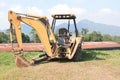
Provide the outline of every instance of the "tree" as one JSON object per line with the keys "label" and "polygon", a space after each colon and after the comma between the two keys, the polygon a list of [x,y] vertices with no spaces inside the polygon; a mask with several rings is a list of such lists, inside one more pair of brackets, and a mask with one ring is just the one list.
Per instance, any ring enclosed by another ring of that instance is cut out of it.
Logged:
{"label": "tree", "polygon": [[90,34],[85,34],[84,37],[84,41],[91,41],[91,39]]}
{"label": "tree", "polygon": [[22,34],[22,39],[23,43],[29,43],[30,41],[30,40],[29,36],[23,33]]}
{"label": "tree", "polygon": [[86,34],[90,31],[86,28],[82,28],[81,34],[82,32],[82,34]]}
{"label": "tree", "polygon": [[112,36],[108,35],[110,34],[107,34],[103,35],[103,36],[102,40],[105,41],[111,41],[112,40]]}
{"label": "tree", "polygon": [[0,43],[8,43],[8,37],[4,32],[0,32]]}
{"label": "tree", "polygon": [[35,43],[37,43],[41,42],[35,30],[36,29],[32,29],[30,33],[31,35],[31,41]]}
{"label": "tree", "polygon": [[91,41],[102,41],[102,36],[100,32],[93,31],[90,35]]}
{"label": "tree", "polygon": [[[29,43],[30,41],[30,37],[27,35],[23,33],[22,34],[22,42],[25,43]],[[9,39],[10,33],[10,29],[7,29],[5,33],[6,34],[8,38],[8,43],[10,40]],[[15,31],[14,29],[13,32],[13,42],[17,42]]]}
{"label": "tree", "polygon": [[82,28],[81,34],[84,36],[84,41],[90,41],[90,35],[88,34],[86,34],[90,31],[86,28]]}
{"label": "tree", "polygon": [[120,43],[120,36],[113,36],[112,38],[112,42],[113,41]]}
{"label": "tree", "polygon": [[5,35],[6,34],[8,39],[7,40],[8,44],[10,41],[10,29],[8,29],[5,31]]}

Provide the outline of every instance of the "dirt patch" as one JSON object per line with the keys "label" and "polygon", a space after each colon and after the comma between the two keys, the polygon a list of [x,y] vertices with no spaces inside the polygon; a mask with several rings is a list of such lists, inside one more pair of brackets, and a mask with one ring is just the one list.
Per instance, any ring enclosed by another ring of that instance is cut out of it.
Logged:
{"label": "dirt patch", "polygon": [[[120,50],[120,44],[119,44],[115,42],[84,42],[82,46],[82,49],[112,49],[119,48]],[[40,43],[23,43],[23,50],[26,51],[42,51],[43,49],[43,45]],[[12,45],[10,44],[0,44],[0,52],[10,52],[12,49]],[[13,44],[16,46],[17,46],[17,44]]]}
{"label": "dirt patch", "polygon": [[119,44],[115,42],[84,42],[82,46],[83,49],[116,49],[116,48],[120,49],[120,44]]}
{"label": "dirt patch", "polygon": [[[60,62],[56,61],[58,62],[54,62],[39,64],[39,65],[26,68],[18,69],[18,68],[9,72],[9,73],[4,76],[4,79],[7,80],[7,78],[9,78],[8,80],[119,80],[120,78],[119,73],[120,75],[120,73],[111,67],[110,67],[111,65],[107,63],[108,64],[101,64],[105,61],[101,62],[103,61],[98,61],[98,64],[96,64],[96,61],[90,62],[92,61],[84,62]],[[13,74],[8,74],[10,73],[15,73]]]}

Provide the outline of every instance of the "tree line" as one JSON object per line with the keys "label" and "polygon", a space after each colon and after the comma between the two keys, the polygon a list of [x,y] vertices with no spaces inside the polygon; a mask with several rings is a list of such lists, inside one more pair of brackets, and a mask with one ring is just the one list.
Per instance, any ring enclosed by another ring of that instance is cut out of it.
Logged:
{"label": "tree line", "polygon": [[[83,27],[80,33],[81,34],[84,36],[84,41],[92,41],[96,42],[101,41],[112,41],[120,43],[120,36],[112,36],[108,34],[101,34],[100,32],[94,31],[93,31],[90,33],[88,29],[84,28]],[[39,43],[40,41],[36,32],[34,29],[32,29],[29,35],[24,33],[22,33],[22,39],[23,43]],[[0,32],[0,43],[10,43],[9,34],[9,29],[8,29],[4,32]],[[16,38],[17,37],[13,36],[14,40],[13,38],[13,42],[17,42]],[[15,36],[15,33],[14,34]]]}
{"label": "tree line", "polygon": [[92,41],[96,42],[101,41],[112,41],[120,43],[120,36],[112,36],[108,34],[100,34],[102,33],[95,31],[91,31],[93,32],[89,33],[89,30],[85,28],[82,28],[81,33],[84,37],[84,41]]}
{"label": "tree line", "polygon": [[[40,42],[40,41],[37,34],[33,28],[29,34],[22,33],[22,42],[25,43],[36,43]],[[10,34],[9,36],[10,30],[8,29],[4,32],[0,32],[0,43],[10,43]],[[13,29],[13,42],[16,43],[17,41],[15,31]]]}

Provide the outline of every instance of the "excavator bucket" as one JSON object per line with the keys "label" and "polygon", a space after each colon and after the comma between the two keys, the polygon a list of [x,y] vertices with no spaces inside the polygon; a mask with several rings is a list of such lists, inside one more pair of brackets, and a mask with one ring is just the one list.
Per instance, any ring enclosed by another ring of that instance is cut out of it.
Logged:
{"label": "excavator bucket", "polygon": [[31,65],[23,56],[22,54],[16,54],[18,55],[14,55],[14,57],[15,63],[17,67],[27,67]]}
{"label": "excavator bucket", "polygon": [[45,55],[47,54],[42,54],[38,56],[38,59],[32,59],[30,62],[26,60],[23,56],[23,54],[17,54],[15,55],[14,56],[14,60],[17,67],[27,67],[32,65],[37,64],[41,62],[49,60],[47,59],[49,58]]}

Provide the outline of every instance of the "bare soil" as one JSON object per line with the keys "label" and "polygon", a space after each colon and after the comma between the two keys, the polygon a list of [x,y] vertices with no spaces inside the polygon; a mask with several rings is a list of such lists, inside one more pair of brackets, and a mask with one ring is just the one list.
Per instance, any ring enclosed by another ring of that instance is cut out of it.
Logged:
{"label": "bare soil", "polygon": [[[120,44],[115,42],[84,42],[82,46],[82,49],[117,49],[115,48],[120,49]],[[23,50],[26,51],[42,51],[43,49],[43,45],[40,43],[23,43]],[[0,52],[10,52],[12,48],[12,45],[10,44],[0,44]],[[14,46],[17,46],[17,44],[14,44]]]}
{"label": "bare soil", "polygon": [[119,80],[120,78],[120,69],[118,72],[118,70],[111,67],[109,66],[112,66],[108,63],[104,64],[103,65],[104,61],[98,61],[96,65],[96,61],[90,62],[92,61],[82,62],[63,62],[65,61],[61,62],[57,61],[58,62],[53,62],[43,63],[38,65],[25,68],[17,68],[16,70],[16,68],[12,70],[8,73],[4,75],[3,74],[4,78],[2,79],[7,80]]}

